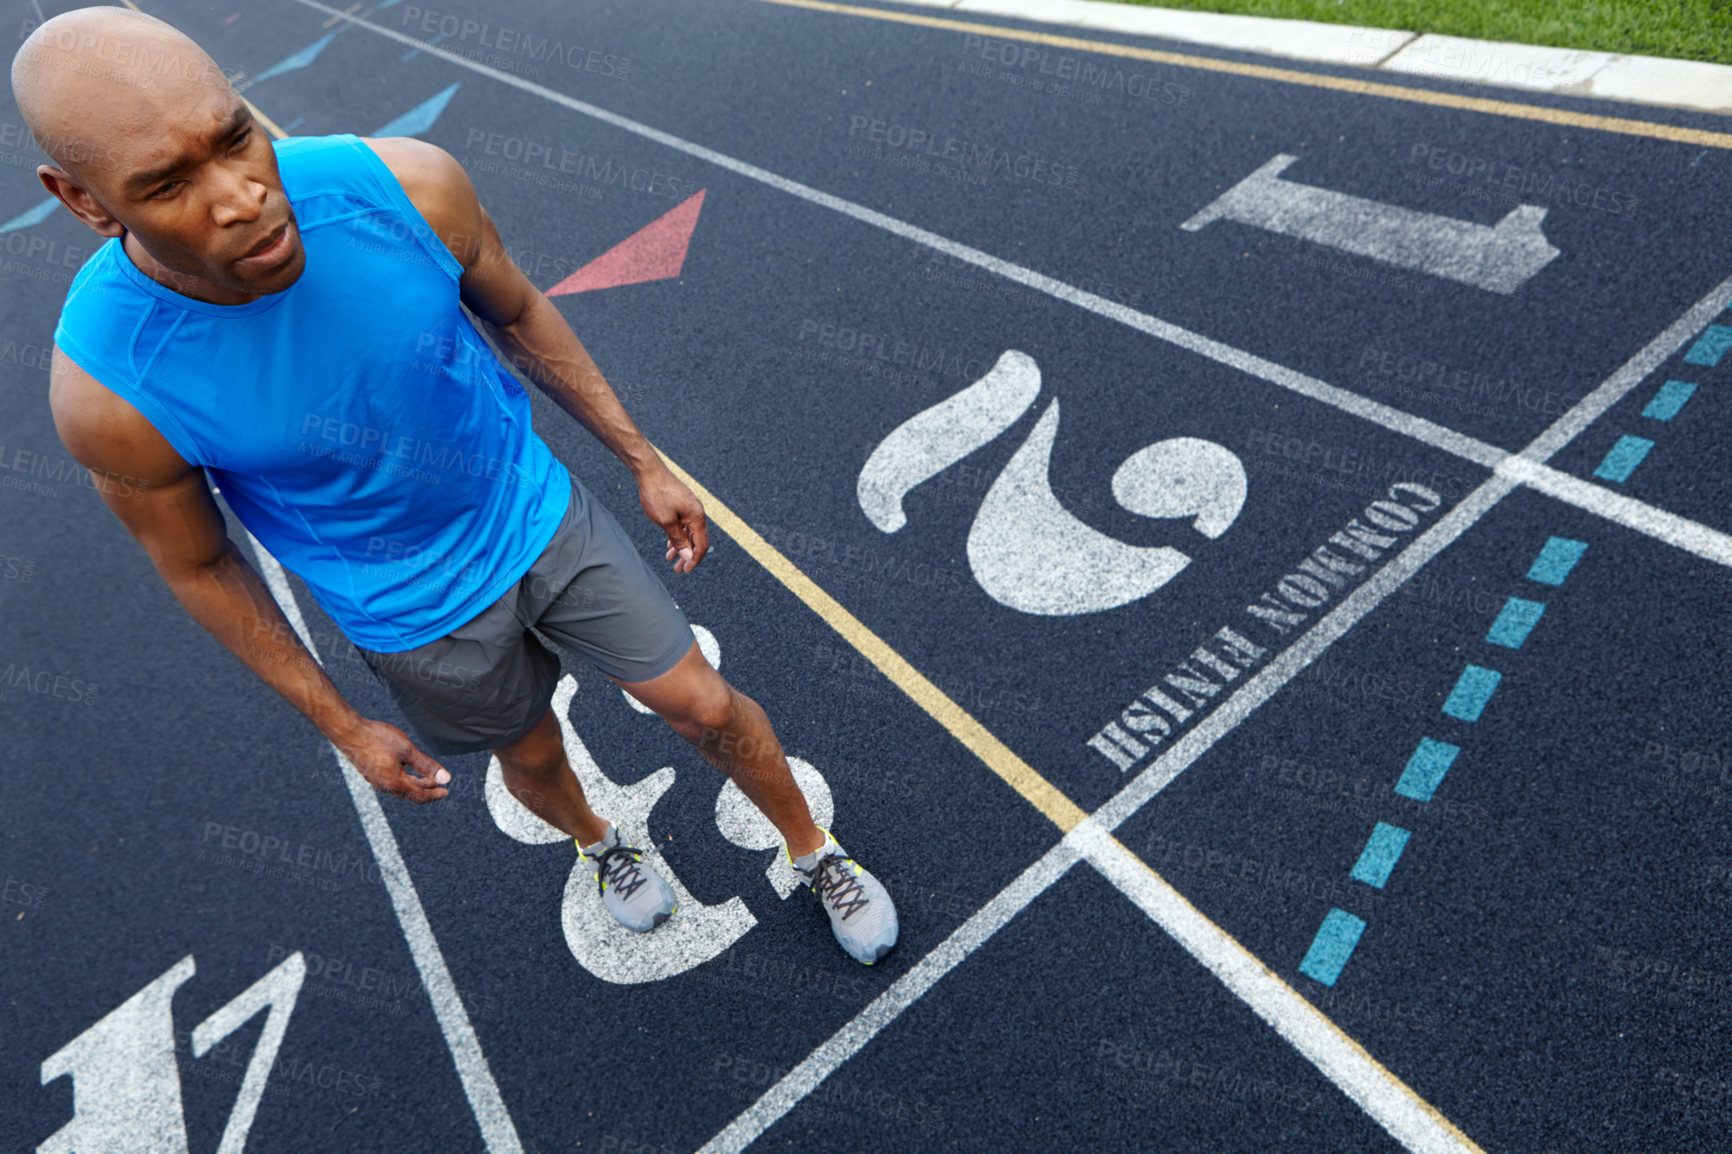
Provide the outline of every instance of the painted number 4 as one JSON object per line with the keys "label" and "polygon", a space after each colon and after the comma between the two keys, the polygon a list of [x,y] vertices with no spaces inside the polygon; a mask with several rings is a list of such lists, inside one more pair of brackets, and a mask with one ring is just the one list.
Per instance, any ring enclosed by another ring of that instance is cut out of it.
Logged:
{"label": "painted number 4", "polygon": [[[38,1154],[188,1154],[172,1013],[173,994],[195,974],[195,960],[190,954],[43,1062],[40,1081],[45,1085],[67,1074],[73,1077],[74,1117],[36,1148]],[[192,1054],[197,1060],[264,1009],[268,1014],[220,1141],[217,1154],[241,1154],[305,976],[305,960],[297,951],[197,1026],[192,1033]]]}

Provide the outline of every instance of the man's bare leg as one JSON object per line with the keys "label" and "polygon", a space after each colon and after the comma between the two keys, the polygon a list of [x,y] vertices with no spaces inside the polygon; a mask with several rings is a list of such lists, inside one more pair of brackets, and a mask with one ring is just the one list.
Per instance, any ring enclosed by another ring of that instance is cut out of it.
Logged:
{"label": "man's bare leg", "polygon": [[580,845],[594,845],[607,835],[608,822],[590,809],[579,782],[565,755],[562,732],[550,708],[529,734],[515,742],[493,750],[501,762],[504,782],[509,792],[542,820],[576,838]]}
{"label": "man's bare leg", "polygon": [[660,716],[717,768],[733,780],[781,834],[792,857],[800,857],[824,847],[824,833],[814,824],[804,797],[797,786],[766,713],[755,701],[730,686],[706,660],[695,642],[674,669],[646,682],[630,683],[616,680],[628,693]]}
{"label": "man's bare leg", "polygon": [[501,762],[505,784],[512,795],[543,820],[573,837],[580,847],[595,848],[595,854],[583,853],[590,860],[593,876],[602,881],[602,905],[624,928],[641,933],[653,931],[676,910],[677,897],[658,872],[630,847],[620,847],[628,852],[616,853],[617,834],[610,846],[597,848],[609,835],[610,823],[592,812],[564,753],[563,735],[551,708],[531,732],[519,741],[493,750]]}

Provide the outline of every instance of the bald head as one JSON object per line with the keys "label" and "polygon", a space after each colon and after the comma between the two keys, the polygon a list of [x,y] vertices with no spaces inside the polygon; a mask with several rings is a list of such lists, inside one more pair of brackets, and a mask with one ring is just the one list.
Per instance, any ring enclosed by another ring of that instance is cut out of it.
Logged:
{"label": "bald head", "polygon": [[214,61],[192,40],[161,20],[128,10],[104,7],[79,9],[50,19],[32,33],[15,56],[12,71],[14,95],[33,136],[55,163],[37,167],[38,179],[78,218],[104,237],[120,239],[127,258],[146,275],[186,295],[217,304],[241,303],[290,286],[306,262],[269,138]]}
{"label": "bald head", "polygon": [[218,66],[198,44],[169,24],[140,12],[114,7],[93,7],[74,10],[48,20],[31,34],[14,57],[11,76],[16,102],[34,138],[55,163],[75,177],[94,175],[93,168],[113,169],[131,144],[148,143],[150,129],[208,108],[215,96],[235,105],[240,101]]}

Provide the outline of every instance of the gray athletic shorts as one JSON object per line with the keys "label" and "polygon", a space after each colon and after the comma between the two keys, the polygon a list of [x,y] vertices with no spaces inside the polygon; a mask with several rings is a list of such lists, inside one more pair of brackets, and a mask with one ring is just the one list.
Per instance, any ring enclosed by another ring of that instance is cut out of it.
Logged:
{"label": "gray athletic shorts", "polygon": [[548,710],[561,669],[559,658],[538,639],[537,633],[623,682],[644,682],[670,670],[690,649],[695,639],[688,620],[615,519],[574,477],[570,504],[556,534],[530,569],[495,602],[447,636],[400,653],[359,652],[401,708],[413,736],[431,754],[450,756],[493,749],[524,737]]}

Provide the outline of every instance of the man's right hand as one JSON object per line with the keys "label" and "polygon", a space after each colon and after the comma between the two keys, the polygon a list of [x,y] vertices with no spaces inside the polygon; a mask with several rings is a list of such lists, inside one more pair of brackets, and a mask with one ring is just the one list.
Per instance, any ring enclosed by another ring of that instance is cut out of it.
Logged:
{"label": "man's right hand", "polygon": [[329,739],[375,789],[420,804],[442,799],[448,795],[448,789],[438,788],[451,780],[449,772],[415,746],[401,730],[391,724],[359,717],[340,734]]}

